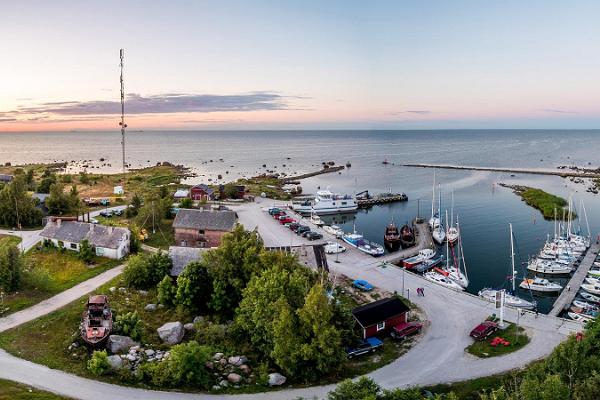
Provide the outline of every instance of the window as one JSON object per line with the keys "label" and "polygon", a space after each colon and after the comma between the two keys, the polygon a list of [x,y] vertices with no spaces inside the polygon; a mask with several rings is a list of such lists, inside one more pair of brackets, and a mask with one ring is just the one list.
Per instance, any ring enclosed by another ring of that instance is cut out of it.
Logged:
{"label": "window", "polygon": [[104,254],[104,248],[98,247],[96,247],[96,255],[101,256],[105,255]]}
{"label": "window", "polygon": [[379,322],[377,325],[377,330],[378,332],[384,329],[385,329],[385,321],[383,322]]}
{"label": "window", "polygon": [[73,249],[77,249],[77,244],[75,243],[70,243],[70,248]]}
{"label": "window", "polygon": [[342,205],[347,205],[347,202],[346,201],[342,201]]}
{"label": "window", "polygon": [[205,230],[204,229],[200,229],[199,232],[200,235],[204,235],[205,234]]}

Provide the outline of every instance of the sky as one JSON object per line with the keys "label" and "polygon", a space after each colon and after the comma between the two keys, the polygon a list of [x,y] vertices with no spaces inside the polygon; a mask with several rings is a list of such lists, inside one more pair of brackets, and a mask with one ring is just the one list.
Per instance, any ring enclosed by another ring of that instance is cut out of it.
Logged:
{"label": "sky", "polygon": [[0,35],[3,39],[3,56],[0,65],[0,131],[118,130],[120,106],[119,49],[125,48],[126,117],[129,129],[405,129],[522,128],[591,129],[600,127],[600,1],[371,1],[178,1],[2,1]]}

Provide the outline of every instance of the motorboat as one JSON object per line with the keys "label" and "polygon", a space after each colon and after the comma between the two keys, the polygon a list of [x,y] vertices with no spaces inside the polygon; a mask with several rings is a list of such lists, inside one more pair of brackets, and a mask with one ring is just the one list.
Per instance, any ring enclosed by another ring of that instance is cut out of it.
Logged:
{"label": "motorboat", "polygon": [[594,295],[585,291],[580,291],[579,294],[581,297],[589,302],[600,303],[600,297]]}
{"label": "motorboat", "polygon": [[600,295],[600,286],[598,285],[591,284],[587,283],[585,283],[581,285],[581,288],[587,292],[592,294],[595,295]]}
{"label": "motorboat", "polygon": [[403,260],[402,262],[404,267],[409,269],[414,267],[419,264],[427,260],[434,258],[436,254],[434,250],[430,249],[424,249],[419,251],[418,255]]}
{"label": "motorboat", "polygon": [[574,306],[584,309],[590,309],[588,310],[598,311],[599,309],[598,305],[595,305],[584,301],[578,300],[574,300],[573,303]]}
{"label": "motorboat", "polygon": [[386,226],[384,236],[384,244],[388,249],[395,250],[399,248],[401,243],[400,241],[401,239],[400,231],[395,223],[393,221]]}
{"label": "motorboat", "polygon": [[581,315],[594,317],[594,318],[598,316],[598,312],[596,309],[596,311],[580,307],[575,306],[571,306],[569,309],[570,311]]}
{"label": "motorboat", "polygon": [[595,277],[596,277],[600,278],[600,269],[591,269],[588,271],[588,275]]}
{"label": "motorboat", "polygon": [[323,230],[328,233],[336,237],[337,238],[341,238],[344,234],[344,232],[339,226],[335,225],[330,225],[332,226],[325,225],[324,227],[323,225]]}
{"label": "motorboat", "polygon": [[328,241],[324,246],[325,252],[328,254],[337,254],[342,253],[346,251],[345,247],[336,242],[330,241]]}
{"label": "motorboat", "polygon": [[600,286],[600,279],[588,276],[584,278],[584,280],[586,283],[598,286]]}
{"label": "motorboat", "polygon": [[419,264],[417,264],[414,268],[415,271],[422,273],[436,267],[440,266],[443,262],[445,258],[442,254],[438,256],[424,261]]}
{"label": "motorboat", "polygon": [[313,212],[310,217],[310,222],[319,227],[324,225],[324,223],[320,217],[315,213]]}
{"label": "motorboat", "polygon": [[547,260],[537,259],[533,259],[527,264],[527,269],[533,271],[537,273],[548,274],[569,274],[573,269],[568,265],[561,264]]}
{"label": "motorboat", "polygon": [[413,228],[407,224],[406,224],[401,227],[400,232],[400,244],[402,248],[407,248],[415,245],[415,234]]}
{"label": "motorboat", "polygon": [[355,232],[342,235],[342,239],[351,246],[356,248],[361,251],[372,256],[382,256],[385,252],[384,248],[380,244],[366,240],[363,236],[355,231]]}
{"label": "motorboat", "polygon": [[580,314],[573,312],[569,311],[567,314],[569,317],[570,318],[578,322],[584,323],[584,324],[592,320],[594,318],[593,317],[588,315]]}
{"label": "motorboat", "polygon": [[343,195],[334,193],[328,190],[319,190],[316,194],[315,198],[292,204],[291,208],[295,211],[302,214],[309,214],[314,213],[318,215],[335,214],[349,212],[353,212],[357,210],[358,206],[355,199],[352,195]]}
{"label": "motorboat", "polygon": [[527,278],[522,281],[520,285],[522,289],[530,290],[540,292],[556,292],[562,290],[563,287],[560,284],[552,282],[544,278],[535,277],[533,278]]}
{"label": "motorboat", "polygon": [[430,281],[441,285],[451,289],[459,291],[463,291],[465,289],[460,285],[443,274],[435,270],[433,271],[429,271],[424,274],[425,279]]}
{"label": "motorboat", "polygon": [[107,296],[103,295],[95,295],[89,297],[85,310],[82,315],[82,320],[80,328],[80,335],[83,341],[89,346],[95,348],[103,346],[106,342],[111,333],[113,325],[112,312],[108,302]]}
{"label": "motorboat", "polygon": [[[531,302],[523,299],[515,295],[505,292],[505,305],[518,308],[528,309],[532,309],[536,307],[536,302]],[[497,297],[497,293],[502,292],[499,290],[488,288],[484,288],[478,292],[479,297],[481,297],[491,302],[495,302]]]}

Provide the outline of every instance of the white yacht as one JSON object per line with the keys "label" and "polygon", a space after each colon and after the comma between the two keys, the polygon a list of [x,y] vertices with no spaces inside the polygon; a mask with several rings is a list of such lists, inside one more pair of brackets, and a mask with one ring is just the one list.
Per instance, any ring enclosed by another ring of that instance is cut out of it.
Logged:
{"label": "white yacht", "polygon": [[342,195],[333,193],[328,190],[318,190],[314,199],[292,204],[292,209],[299,213],[305,214],[309,214],[313,213],[318,215],[331,214],[335,214],[347,212],[352,212],[357,211],[358,207],[354,197],[351,195]]}
{"label": "white yacht", "polygon": [[329,226],[330,225],[325,225],[324,227],[323,225],[323,230],[328,233],[336,237],[336,238],[340,238],[344,235],[344,231],[338,226],[337,225],[333,225]]}
{"label": "white yacht", "polygon": [[593,318],[592,316],[583,314],[580,314],[569,311],[568,313],[567,313],[570,318],[578,322],[587,323],[587,322],[592,320]]}
{"label": "white yacht", "polygon": [[[584,283],[584,284],[581,285],[581,288],[587,292],[592,294],[595,295],[600,295],[600,286],[597,285]],[[585,298],[589,300],[589,299],[584,296],[583,297]]]}
{"label": "white yacht", "polygon": [[536,291],[541,292],[556,292],[562,290],[563,287],[560,284],[552,282],[544,278],[535,277],[533,278],[524,279],[520,284],[520,288],[528,290]]}
{"label": "white yacht", "polygon": [[549,274],[569,274],[573,269],[568,265],[562,264],[548,260],[538,259],[532,259],[528,264],[527,269],[538,273]]}
{"label": "white yacht", "polygon": [[[505,305],[520,308],[529,309],[533,309],[537,303],[528,301],[507,292],[505,294]],[[485,288],[480,290],[478,294],[481,297],[491,302],[495,302],[497,294],[500,290]]]}
{"label": "white yacht", "polygon": [[459,291],[463,291],[465,289],[460,285],[446,276],[440,273],[433,271],[431,271],[424,274],[425,279],[434,282],[451,289]]}

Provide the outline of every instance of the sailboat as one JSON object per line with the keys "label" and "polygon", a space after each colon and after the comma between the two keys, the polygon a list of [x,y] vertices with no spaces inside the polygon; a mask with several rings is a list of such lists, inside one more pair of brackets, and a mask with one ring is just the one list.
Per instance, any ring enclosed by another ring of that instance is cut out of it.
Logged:
{"label": "sailboat", "polygon": [[[441,221],[442,220],[440,220],[437,227],[434,227],[432,231],[432,236],[433,240],[439,244],[442,244],[446,239],[446,235],[445,230]],[[438,187],[438,196],[439,198],[437,215],[440,215],[441,203],[441,191],[439,185]]]}
{"label": "sailboat", "polygon": [[437,213],[435,213],[435,170],[434,168],[433,183],[432,194],[431,215],[429,222],[430,229],[433,231],[434,229],[440,225],[440,220],[439,209]]}
{"label": "sailboat", "polygon": [[[505,304],[514,307],[528,309],[532,309],[536,307],[536,303],[525,300],[513,294],[516,290],[515,283],[516,274],[515,267],[515,262],[514,258],[515,254],[514,249],[514,239],[513,235],[512,224],[509,224],[510,229],[511,247],[511,267],[512,275],[511,273],[512,293],[505,293]],[[485,288],[479,291],[478,295],[483,298],[489,301],[495,302],[498,294],[501,290]]]}
{"label": "sailboat", "polygon": [[[458,240],[459,236],[459,231],[457,226],[455,227],[453,222],[454,212],[453,213],[454,205],[454,191],[452,191],[452,198],[450,218],[451,218],[449,226],[447,221],[448,228],[447,233],[447,241],[451,244],[453,244]],[[457,222],[458,224],[458,219]]]}
{"label": "sailboat", "polygon": [[[462,244],[459,238],[459,247],[458,245],[459,254],[454,254],[454,247],[450,248],[449,241],[446,241],[446,266],[445,270],[448,274],[447,276],[452,280],[457,283],[462,287],[466,289],[469,285],[469,281],[466,272],[466,265],[464,262],[464,255],[462,249]],[[449,264],[450,254],[450,250],[452,253],[454,267],[452,269]],[[464,273],[460,270],[461,260],[464,267],[465,272]],[[446,222],[448,218],[448,214],[446,210]]]}

